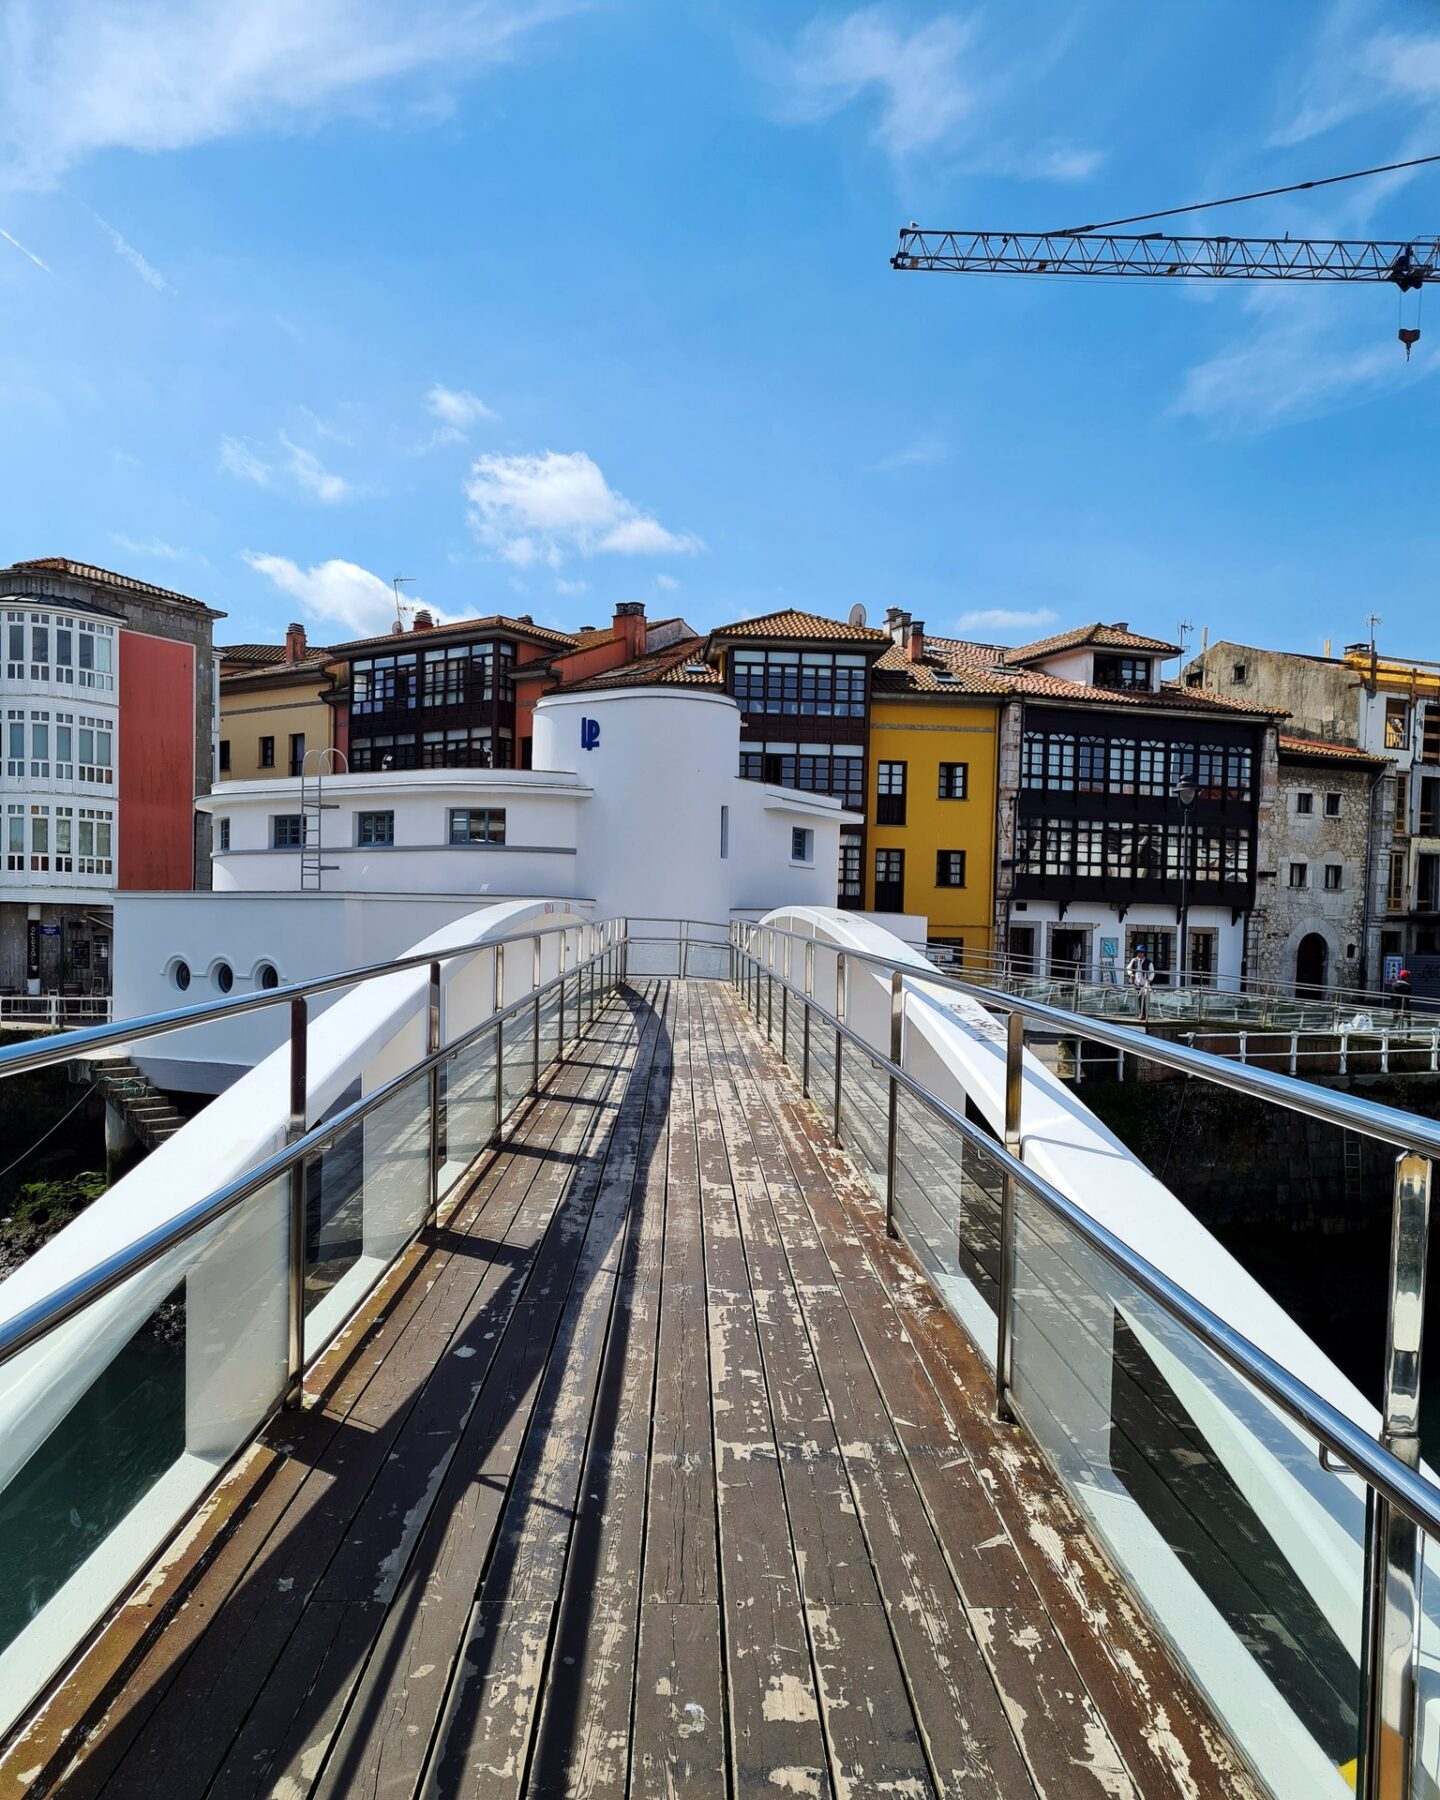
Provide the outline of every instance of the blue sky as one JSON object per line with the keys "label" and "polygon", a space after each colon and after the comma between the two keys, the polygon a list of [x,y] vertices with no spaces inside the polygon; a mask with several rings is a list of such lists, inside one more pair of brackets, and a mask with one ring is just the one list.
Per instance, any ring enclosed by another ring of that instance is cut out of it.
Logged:
{"label": "blue sky", "polygon": [[[1099,284],[895,275],[887,265],[899,223],[1049,229],[1440,150],[1440,9],[1426,0],[1170,0],[1170,4],[809,5],[743,0],[305,0],[0,0],[0,557],[68,553],[201,595],[229,613],[221,639],[276,638],[293,615],[321,641],[385,627],[392,574],[444,616],[526,611],[545,624],[600,622],[625,598],[703,626],[778,607],[906,606],[934,630],[1019,641],[1095,617],[1308,648],[1360,639],[1374,610],[1389,649],[1440,656],[1434,621],[1437,301],[1407,369],[1390,289]],[[1440,231],[1438,168],[1201,217],[1216,231],[1390,237]]]}

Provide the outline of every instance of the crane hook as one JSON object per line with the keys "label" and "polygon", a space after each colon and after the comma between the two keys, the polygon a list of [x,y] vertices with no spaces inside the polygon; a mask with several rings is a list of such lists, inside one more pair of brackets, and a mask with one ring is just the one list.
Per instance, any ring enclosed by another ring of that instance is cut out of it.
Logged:
{"label": "crane hook", "polygon": [[1405,347],[1406,362],[1409,362],[1413,345],[1420,340],[1421,334],[1419,328],[1411,328],[1401,327],[1398,331],[1398,339]]}

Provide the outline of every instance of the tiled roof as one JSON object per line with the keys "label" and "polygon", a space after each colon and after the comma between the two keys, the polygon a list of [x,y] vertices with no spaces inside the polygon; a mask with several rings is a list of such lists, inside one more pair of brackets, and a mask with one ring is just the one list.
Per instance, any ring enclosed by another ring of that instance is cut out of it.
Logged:
{"label": "tiled roof", "polygon": [[565,693],[657,684],[697,686],[714,688],[724,686],[721,670],[704,661],[705,639],[696,636],[647,654],[631,662],[570,684],[558,691]]}
{"label": "tiled roof", "polygon": [[793,609],[785,609],[755,618],[745,619],[713,629],[710,635],[714,639],[749,637],[783,640],[806,639],[841,639],[866,644],[882,644],[890,641],[888,633],[871,627],[854,625]]}
{"label": "tiled roof", "polygon": [[934,655],[951,666],[990,669],[1005,664],[1012,654],[1008,647],[962,639],[935,636],[927,633],[925,640],[927,653]]}
{"label": "tiled roof", "polygon": [[9,566],[12,570],[56,574],[201,609],[218,618],[226,615],[193,597],[99,567],[60,557],[48,557],[17,562]]}
{"label": "tiled roof", "polygon": [[299,678],[324,679],[333,656],[327,651],[309,655],[294,662],[287,663],[282,660],[275,660],[222,670],[220,678],[222,687],[230,690],[251,685],[260,686],[272,683],[280,683]]}
{"label": "tiled roof", "polygon": [[1158,707],[1164,710],[1218,711],[1257,717],[1288,717],[1284,710],[1222,696],[1208,690],[1186,688],[1177,683],[1166,682],[1154,693],[1089,686],[1036,670],[1016,668],[1007,673],[1018,693],[1040,697],[1124,707]]}
{"label": "tiled roof", "polygon": [[1035,641],[1009,652],[1008,660],[1013,663],[1027,663],[1082,646],[1165,655],[1179,654],[1180,646],[1156,639],[1134,634],[1119,626],[1095,622],[1051,637]]}
{"label": "tiled roof", "polygon": [[1393,760],[1353,747],[1282,732],[1278,734],[1279,753],[1364,764],[1379,767]]}
{"label": "tiled roof", "polygon": [[282,643],[215,645],[216,653],[225,661],[255,666],[284,661],[285,647]]}
{"label": "tiled roof", "polygon": [[368,638],[353,640],[333,646],[329,652],[332,657],[348,657],[351,653],[386,645],[400,645],[408,650],[431,640],[443,641],[488,630],[501,630],[520,637],[567,648],[574,646],[578,640],[577,634],[556,631],[503,615],[491,615],[486,617],[452,622],[415,631],[391,632]]}
{"label": "tiled roof", "polygon": [[932,656],[919,663],[912,662],[902,647],[892,644],[874,665],[873,690],[876,699],[905,695],[934,695],[939,697],[965,695],[1002,697],[1014,692],[1014,678],[1009,674],[994,675]]}

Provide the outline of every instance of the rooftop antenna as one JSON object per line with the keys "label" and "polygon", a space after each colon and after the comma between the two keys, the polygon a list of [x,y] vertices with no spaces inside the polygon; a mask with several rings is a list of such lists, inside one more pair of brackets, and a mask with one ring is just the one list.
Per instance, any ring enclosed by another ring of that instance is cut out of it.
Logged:
{"label": "rooftop antenna", "polygon": [[1379,614],[1371,613],[1367,618],[1366,622],[1369,627],[1369,645],[1373,657],[1376,647],[1376,630],[1383,622],[1383,618]]}
{"label": "rooftop antenna", "polygon": [[402,583],[412,583],[418,578],[412,578],[399,575],[394,575],[392,579],[396,617],[396,625],[397,629],[403,630],[403,611],[412,610],[407,603],[402,602],[399,592],[399,588]]}

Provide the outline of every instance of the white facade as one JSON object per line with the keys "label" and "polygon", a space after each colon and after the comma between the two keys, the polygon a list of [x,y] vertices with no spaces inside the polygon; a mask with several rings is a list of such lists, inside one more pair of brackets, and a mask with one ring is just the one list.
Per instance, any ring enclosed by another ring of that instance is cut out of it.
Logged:
{"label": "white facade", "polygon": [[[1123,983],[1125,965],[1142,945],[1156,970],[1159,985],[1175,985],[1180,972],[1176,906],[1163,903],[1129,905],[1122,918],[1118,907],[1081,899],[1069,901],[1062,917],[1059,901],[1033,898],[1011,903],[1010,940],[1013,948],[1017,929],[1033,928],[1033,972],[1054,978]],[[1188,931],[1192,947],[1191,974],[1221,988],[1239,990],[1245,952],[1245,919],[1235,922],[1229,906],[1193,905],[1188,909]],[[1196,937],[1206,938],[1212,966],[1204,970]]]}

